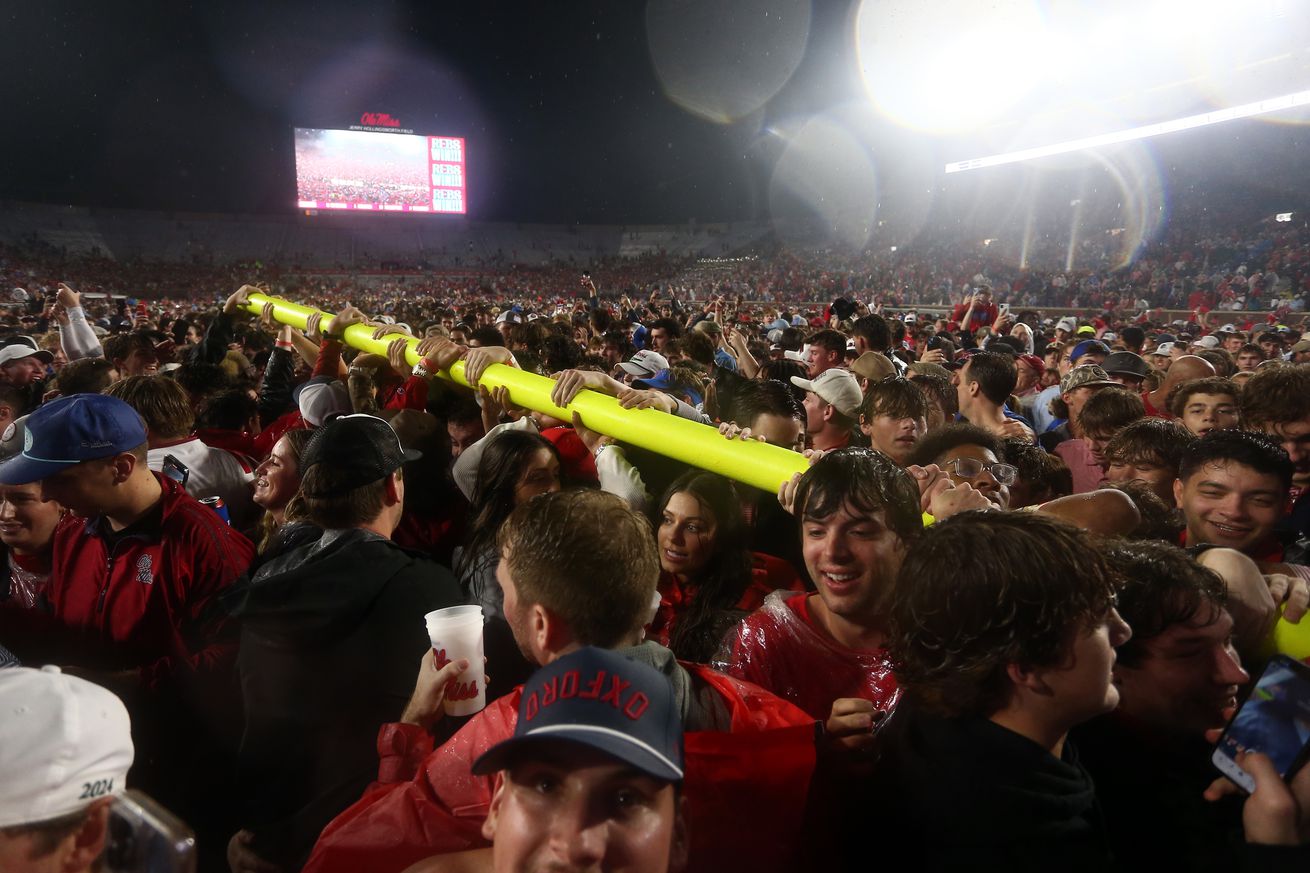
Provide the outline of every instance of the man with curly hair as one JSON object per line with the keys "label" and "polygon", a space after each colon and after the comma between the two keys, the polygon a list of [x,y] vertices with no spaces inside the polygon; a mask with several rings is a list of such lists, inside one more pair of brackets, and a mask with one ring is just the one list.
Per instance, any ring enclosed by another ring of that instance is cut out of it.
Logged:
{"label": "man with curly hair", "polygon": [[1110,681],[1115,652],[1132,634],[1114,608],[1117,576],[1088,533],[1036,513],[969,512],[932,526],[909,547],[897,578],[890,609],[889,645],[904,698],[880,736],[880,756],[868,796],[875,809],[860,809],[861,818],[917,847],[921,869],[1054,869],[1105,869],[1111,865],[1110,850],[1091,780],[1066,737],[1071,727],[1115,708],[1119,693]]}

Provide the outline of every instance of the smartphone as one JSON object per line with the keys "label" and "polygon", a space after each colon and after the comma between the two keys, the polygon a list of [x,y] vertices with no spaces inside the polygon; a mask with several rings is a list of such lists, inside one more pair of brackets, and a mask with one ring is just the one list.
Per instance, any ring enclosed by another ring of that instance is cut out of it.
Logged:
{"label": "smartphone", "polygon": [[187,825],[148,796],[130,789],[115,798],[110,811],[108,840],[105,857],[105,869],[111,873],[138,873],[145,870],[151,873],[193,873],[196,869],[196,847],[194,834]]}
{"label": "smartphone", "polygon": [[145,301],[138,301],[137,306],[137,313],[140,318],[148,318],[148,308]]}
{"label": "smartphone", "polygon": [[1310,753],[1310,668],[1283,654],[1272,659],[1247,699],[1242,704],[1222,734],[1212,756],[1212,762],[1227,777],[1249,793],[1255,790],[1254,779],[1236,763],[1235,757],[1242,751],[1258,751],[1268,756],[1281,776],[1286,780],[1297,771]]}
{"label": "smartphone", "polygon": [[999,313],[1001,316],[1005,316],[1009,314],[1010,310],[1010,305],[1007,303],[1003,303],[999,305]]}
{"label": "smartphone", "polygon": [[168,454],[164,459],[161,471],[163,475],[177,482],[185,489],[189,476],[189,468],[178,460],[175,456]]}

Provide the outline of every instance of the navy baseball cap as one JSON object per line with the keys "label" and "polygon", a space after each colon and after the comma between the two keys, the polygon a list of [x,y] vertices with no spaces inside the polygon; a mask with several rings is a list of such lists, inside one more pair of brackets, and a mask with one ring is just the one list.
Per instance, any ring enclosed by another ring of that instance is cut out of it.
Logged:
{"label": "navy baseball cap", "polygon": [[81,462],[106,458],[134,449],[147,443],[146,427],[140,416],[130,405],[115,397],[96,394],[78,394],[60,398],[41,406],[26,418],[22,452],[0,465],[0,483],[16,485],[38,481]]}
{"label": "navy baseball cap", "polygon": [[543,741],[564,741],[595,749],[662,781],[679,782],[684,777],[683,726],[670,681],[655,669],[608,650],[587,646],[552,662],[535,673],[522,687],[513,737],[490,748],[473,763],[472,773],[484,776],[506,768],[508,760],[521,749]]}
{"label": "navy baseball cap", "polygon": [[1086,354],[1093,353],[1109,355],[1111,351],[1107,345],[1098,340],[1090,339],[1078,343],[1070,352],[1069,356],[1071,363],[1075,363]]}

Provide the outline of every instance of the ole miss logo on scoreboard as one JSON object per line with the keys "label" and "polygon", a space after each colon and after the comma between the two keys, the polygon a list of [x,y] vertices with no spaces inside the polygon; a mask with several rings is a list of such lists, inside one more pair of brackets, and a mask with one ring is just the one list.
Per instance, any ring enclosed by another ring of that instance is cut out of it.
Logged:
{"label": "ole miss logo on scoreboard", "polygon": [[366,112],[361,115],[359,124],[363,126],[367,126],[399,128],[401,125],[399,120],[386,113],[378,113]]}

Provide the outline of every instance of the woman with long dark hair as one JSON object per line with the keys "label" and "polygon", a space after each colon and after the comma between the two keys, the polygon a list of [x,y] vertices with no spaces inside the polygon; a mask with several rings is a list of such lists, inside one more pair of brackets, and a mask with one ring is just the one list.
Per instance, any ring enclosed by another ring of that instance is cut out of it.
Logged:
{"label": "woman with long dark hair", "polygon": [[798,576],[780,560],[753,554],[747,546],[748,532],[742,516],[740,496],[731,481],[717,474],[692,470],[679,477],[663,495],[655,525],[662,571],[659,586],[660,603],[649,631],[650,637],[673,650],[683,660],[706,662],[713,656],[726,633],[735,623],[762,604],[765,597],[775,588],[804,589]]}
{"label": "woman with long dark hair", "polygon": [[455,556],[456,573],[467,596],[482,607],[486,616],[504,618],[503,593],[495,576],[499,555],[496,549],[496,538],[502,524],[517,506],[537,495],[560,490],[560,458],[554,444],[537,433],[525,430],[503,430],[490,438],[480,457],[470,502],[470,534],[465,546],[457,550]]}

